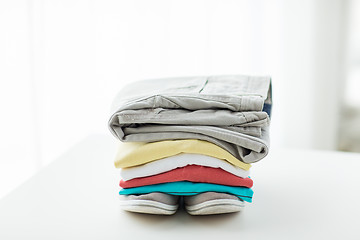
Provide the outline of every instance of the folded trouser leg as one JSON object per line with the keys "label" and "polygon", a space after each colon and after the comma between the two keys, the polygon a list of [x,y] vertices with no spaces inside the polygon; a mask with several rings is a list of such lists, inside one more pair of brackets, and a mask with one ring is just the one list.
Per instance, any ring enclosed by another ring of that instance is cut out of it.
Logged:
{"label": "folded trouser leg", "polygon": [[246,205],[242,200],[235,196],[230,194],[214,192],[206,192],[197,195],[191,196],[184,196],[185,207],[188,213],[192,215],[207,215],[228,213],[239,212]]}
{"label": "folded trouser leg", "polygon": [[109,120],[109,127],[112,133],[119,139],[126,142],[150,142],[174,139],[199,139],[211,142],[229,151],[233,156],[246,163],[251,163],[259,161],[267,155],[269,143],[268,138],[269,117],[272,103],[271,84],[271,78],[267,76],[257,76],[232,75],[230,76],[211,76],[153,80],[140,82],[132,84],[120,92],[113,105],[112,115]]}
{"label": "folded trouser leg", "polygon": [[151,193],[138,195],[119,195],[120,200],[120,204],[123,210],[134,212],[151,214],[166,215],[170,215],[175,213],[178,207],[179,196],[170,195],[164,193],[155,192]]}

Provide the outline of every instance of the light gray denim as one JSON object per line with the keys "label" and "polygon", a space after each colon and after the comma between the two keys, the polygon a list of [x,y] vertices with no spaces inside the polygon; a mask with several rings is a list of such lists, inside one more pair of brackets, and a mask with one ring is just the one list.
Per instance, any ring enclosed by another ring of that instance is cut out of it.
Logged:
{"label": "light gray denim", "polygon": [[123,141],[130,142],[150,142],[174,139],[202,139],[216,144],[227,150],[238,159],[247,163],[257,162],[268,154],[270,117],[262,109],[265,102],[271,104],[271,77],[257,77],[237,75],[230,76],[191,77],[149,80],[136,82],[125,87],[117,96],[113,103],[112,110],[112,115],[109,121],[109,128],[116,137]]}

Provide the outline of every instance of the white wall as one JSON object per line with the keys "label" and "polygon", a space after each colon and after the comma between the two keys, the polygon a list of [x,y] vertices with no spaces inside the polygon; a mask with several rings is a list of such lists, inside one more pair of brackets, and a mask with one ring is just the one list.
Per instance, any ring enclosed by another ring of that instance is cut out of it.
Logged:
{"label": "white wall", "polygon": [[281,74],[282,49],[282,21],[283,11],[280,1],[271,2],[265,1],[164,1],[63,1],[59,2],[49,1],[34,1],[34,21],[40,27],[34,31],[34,42],[39,42],[36,53],[38,60],[35,67],[40,96],[38,102],[43,114],[41,118],[42,134],[41,132],[43,158],[45,162],[59,154],[60,146],[69,146],[88,133],[96,131],[108,133],[106,126],[108,115],[108,106],[117,91],[127,82],[140,79],[172,76],[243,73],[248,74],[273,74],[275,85],[279,78],[276,74]]}
{"label": "white wall", "polygon": [[0,120],[0,197],[6,192],[13,188],[33,174],[39,166],[38,158],[39,154],[38,142],[34,141],[37,135],[36,128],[36,117],[33,110],[35,106],[34,95],[34,86],[32,82],[32,74],[30,54],[30,45],[29,38],[30,28],[28,20],[28,8],[27,1],[23,0],[19,1],[0,1]]}
{"label": "white wall", "polygon": [[[11,166],[30,172],[50,162],[75,143],[91,133],[109,134],[107,127],[110,103],[117,91],[126,83],[140,79],[163,77],[214,74],[270,74],[273,78],[274,107],[271,133],[272,147],[287,147],[333,149],[336,143],[338,90],[341,71],[335,59],[342,54],[340,32],[343,16],[343,0],[305,0],[240,1],[222,0],[157,0],[153,1],[139,0],[128,1],[38,0],[26,1],[17,0],[0,3],[1,19],[0,58],[2,70],[0,71],[3,115],[6,122],[1,125],[5,134],[1,138],[1,146],[7,149],[1,153],[0,167],[6,172],[13,172]],[[325,103],[331,103],[335,108],[321,108]],[[323,83],[330,83],[327,88],[323,88]],[[329,50],[335,54],[328,55]],[[14,151],[20,148],[24,151]]]}

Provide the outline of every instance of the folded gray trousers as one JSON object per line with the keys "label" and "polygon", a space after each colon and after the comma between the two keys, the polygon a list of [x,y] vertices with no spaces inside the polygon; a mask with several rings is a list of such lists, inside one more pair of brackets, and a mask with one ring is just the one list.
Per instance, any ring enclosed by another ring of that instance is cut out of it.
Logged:
{"label": "folded gray trousers", "polygon": [[249,163],[258,161],[267,155],[269,144],[269,117],[266,112],[262,111],[264,103],[272,105],[271,92],[271,77],[259,77],[239,75],[228,76],[190,77],[147,80],[135,82],[127,86],[118,94],[113,103],[111,117],[109,121],[109,127],[112,133],[121,141],[132,142],[150,142],[175,139],[199,139],[211,142],[225,149],[240,160]]}

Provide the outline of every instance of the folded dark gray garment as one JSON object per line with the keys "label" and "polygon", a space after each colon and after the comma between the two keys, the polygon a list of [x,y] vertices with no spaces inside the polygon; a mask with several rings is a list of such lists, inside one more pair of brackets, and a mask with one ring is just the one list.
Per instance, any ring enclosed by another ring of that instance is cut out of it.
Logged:
{"label": "folded dark gray garment", "polygon": [[266,156],[268,152],[269,137],[268,133],[269,117],[263,109],[265,103],[271,106],[272,102],[271,95],[271,77],[257,77],[237,75],[229,76],[192,77],[149,80],[134,82],[123,89],[113,102],[112,115],[109,121],[109,127],[112,133],[122,141],[149,142],[173,139],[202,139],[216,144],[222,147],[239,159],[247,163],[255,162]]}

